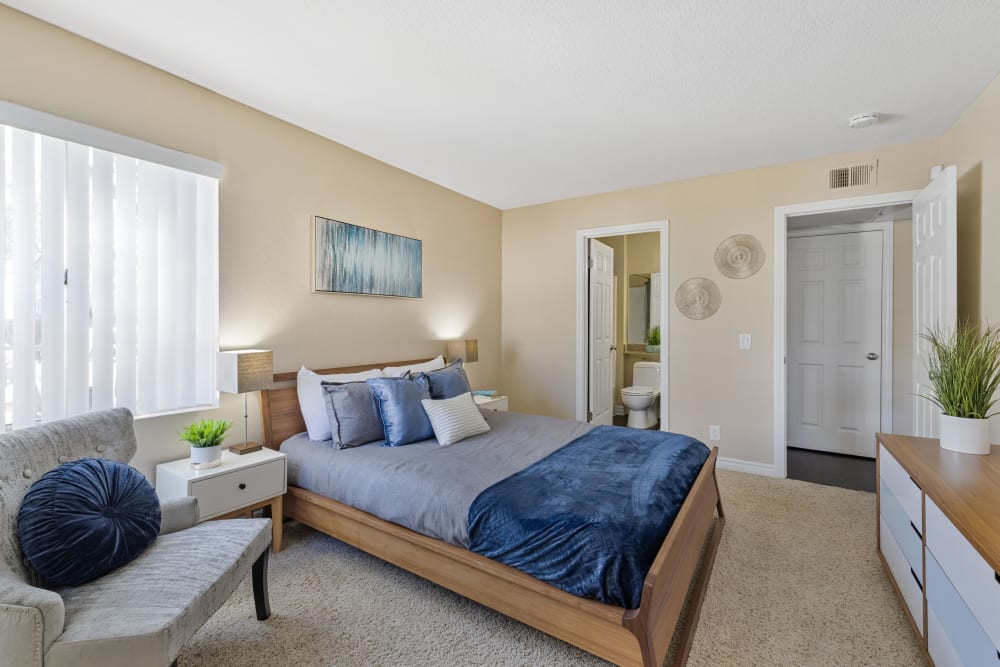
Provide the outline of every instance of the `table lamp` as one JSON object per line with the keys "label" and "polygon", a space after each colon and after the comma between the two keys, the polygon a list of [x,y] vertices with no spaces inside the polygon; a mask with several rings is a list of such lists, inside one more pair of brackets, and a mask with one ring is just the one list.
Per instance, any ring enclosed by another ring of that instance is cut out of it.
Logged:
{"label": "table lamp", "polygon": [[463,340],[448,341],[446,351],[449,363],[460,359],[465,363],[478,362],[478,339],[467,339]]}
{"label": "table lamp", "polygon": [[273,383],[273,353],[269,350],[248,349],[244,350],[221,351],[218,353],[217,378],[219,391],[227,393],[243,395],[244,409],[244,443],[230,446],[229,450],[240,455],[260,450],[261,444],[248,442],[248,422],[247,393],[267,388]]}

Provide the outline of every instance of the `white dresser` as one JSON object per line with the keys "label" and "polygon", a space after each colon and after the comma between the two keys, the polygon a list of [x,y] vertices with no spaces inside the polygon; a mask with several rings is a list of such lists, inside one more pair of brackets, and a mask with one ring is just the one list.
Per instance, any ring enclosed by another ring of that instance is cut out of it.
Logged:
{"label": "white dresser", "polygon": [[878,433],[878,551],[928,659],[936,667],[976,667],[1000,664],[1000,536],[1000,447],[994,447],[992,455],[978,456],[941,450],[936,440]]}

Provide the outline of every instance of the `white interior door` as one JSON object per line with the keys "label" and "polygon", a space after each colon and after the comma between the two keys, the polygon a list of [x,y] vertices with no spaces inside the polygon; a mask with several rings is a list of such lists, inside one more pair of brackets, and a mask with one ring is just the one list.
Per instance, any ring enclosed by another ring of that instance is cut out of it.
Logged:
{"label": "white interior door", "polygon": [[614,384],[613,354],[615,317],[613,296],[614,284],[613,268],[614,264],[613,249],[595,239],[590,239],[589,297],[589,402],[590,422],[597,424],[613,424],[612,396]]}
{"label": "white interior door", "polygon": [[788,239],[788,376],[787,445],[796,447],[870,457],[874,457],[874,435],[880,429],[881,415],[882,294],[882,231],[863,231]]}
{"label": "white interior door", "polygon": [[939,411],[931,402],[921,397],[929,392],[927,361],[930,346],[920,335],[933,328],[953,329],[957,323],[957,168],[949,165],[935,174],[931,182],[913,202],[913,317],[914,331],[913,354],[914,410],[913,436],[938,437]]}

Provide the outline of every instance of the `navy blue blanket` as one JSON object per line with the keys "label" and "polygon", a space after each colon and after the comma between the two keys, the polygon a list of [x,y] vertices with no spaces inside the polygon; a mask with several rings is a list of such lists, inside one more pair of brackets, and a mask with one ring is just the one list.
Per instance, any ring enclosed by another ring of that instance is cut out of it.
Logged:
{"label": "navy blue blanket", "polygon": [[710,452],[703,443],[683,435],[610,426],[599,426],[525,469],[484,490],[472,503],[469,514],[470,550],[513,567],[572,594],[628,609],[638,609],[644,580],[678,512]]}

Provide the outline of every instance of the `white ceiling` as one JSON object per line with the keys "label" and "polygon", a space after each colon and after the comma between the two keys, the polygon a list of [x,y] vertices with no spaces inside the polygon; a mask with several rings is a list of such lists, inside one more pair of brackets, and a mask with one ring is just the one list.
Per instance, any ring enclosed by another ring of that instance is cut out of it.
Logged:
{"label": "white ceiling", "polygon": [[[980,0],[768,0],[721,3],[703,0],[85,0],[4,0],[13,7],[481,201],[505,208],[940,136],[1000,70],[1000,1]],[[866,110],[891,115],[886,122],[865,130],[848,130],[847,117]]]}

